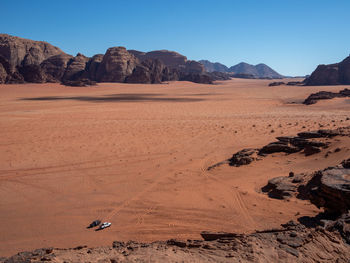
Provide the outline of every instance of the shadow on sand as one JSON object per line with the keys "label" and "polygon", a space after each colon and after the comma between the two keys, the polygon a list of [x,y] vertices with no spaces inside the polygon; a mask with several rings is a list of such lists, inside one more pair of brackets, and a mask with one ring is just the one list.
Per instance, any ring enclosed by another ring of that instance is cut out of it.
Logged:
{"label": "shadow on sand", "polygon": [[160,102],[164,101],[165,102],[195,102],[202,101],[205,99],[196,98],[192,98],[170,97],[161,97],[161,94],[150,94],[145,93],[141,94],[113,94],[101,96],[50,96],[40,97],[22,98],[19,100],[34,101],[45,101],[68,100],[84,101],[91,102],[149,102],[147,101],[155,102],[159,101]]}

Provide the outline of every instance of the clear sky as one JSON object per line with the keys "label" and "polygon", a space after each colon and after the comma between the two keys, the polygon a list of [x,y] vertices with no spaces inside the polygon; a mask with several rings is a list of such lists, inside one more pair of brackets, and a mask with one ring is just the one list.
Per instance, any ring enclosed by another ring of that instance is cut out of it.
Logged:
{"label": "clear sky", "polygon": [[129,49],[147,51],[163,49],[174,50],[194,60],[206,59],[231,66],[242,61],[253,64],[265,63],[284,75],[301,75],[310,74],[318,64],[334,63],[343,60],[350,52],[350,0],[135,0],[85,1],[71,0],[67,1],[41,0],[0,0],[0,32],[36,40],[44,40],[59,47],[64,51],[70,54],[82,53],[88,56],[98,53],[104,53],[109,46],[124,46]]}

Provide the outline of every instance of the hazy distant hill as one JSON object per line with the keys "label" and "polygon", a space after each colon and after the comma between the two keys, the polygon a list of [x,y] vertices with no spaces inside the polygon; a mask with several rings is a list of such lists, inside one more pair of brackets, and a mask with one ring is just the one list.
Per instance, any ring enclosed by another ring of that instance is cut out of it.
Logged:
{"label": "hazy distant hill", "polygon": [[205,60],[200,60],[199,62],[204,65],[205,68],[207,72],[214,72],[212,71],[225,72],[232,73],[242,75],[253,76],[256,78],[283,78],[283,76],[278,73],[268,66],[264,64],[253,65],[243,62],[229,68],[222,64],[218,63],[213,63],[209,61]]}
{"label": "hazy distant hill", "polygon": [[202,63],[200,64],[204,65],[204,66],[207,72],[228,72],[228,67],[220,63],[216,62],[214,63],[207,60],[201,60],[197,62]]}

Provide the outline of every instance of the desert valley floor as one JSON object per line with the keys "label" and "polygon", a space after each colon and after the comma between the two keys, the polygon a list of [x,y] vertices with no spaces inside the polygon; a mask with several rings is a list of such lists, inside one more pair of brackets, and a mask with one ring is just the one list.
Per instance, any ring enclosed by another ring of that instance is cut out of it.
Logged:
{"label": "desert valley floor", "polygon": [[[319,210],[309,202],[295,199],[288,201],[270,199],[260,191],[270,178],[288,175],[289,171],[300,172],[310,172],[338,164],[340,160],[350,156],[348,151],[341,151],[326,158],[321,153],[306,157],[301,154],[275,154],[248,166],[234,167],[223,165],[207,171],[208,167],[231,157],[233,153],[248,147],[260,147],[274,140],[277,135],[294,135],[301,131],[348,126],[349,99],[334,99],[307,106],[300,103],[310,94],[321,90],[340,91],[344,86],[311,87],[289,86],[268,87],[269,80],[247,80],[235,79],[210,85],[196,84],[188,82],[174,82],[155,85],[103,83],[93,87],[67,87],[55,84],[0,85],[0,256],[9,256],[19,251],[51,246],[60,247],[73,247],[79,245],[98,246],[109,245],[115,240],[155,241],[172,238],[185,239],[189,238],[200,239],[201,230],[247,232],[276,226],[301,216],[318,214]],[[109,229],[97,232],[85,227],[94,219],[113,222]],[[332,147],[346,146],[350,148],[350,138],[339,139]]]}

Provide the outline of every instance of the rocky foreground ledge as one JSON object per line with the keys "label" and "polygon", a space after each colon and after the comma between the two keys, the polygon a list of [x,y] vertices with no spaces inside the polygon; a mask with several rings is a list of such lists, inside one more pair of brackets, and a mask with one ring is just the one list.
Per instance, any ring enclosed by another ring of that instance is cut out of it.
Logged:
{"label": "rocky foreground ledge", "polygon": [[[347,262],[350,257],[350,247],[343,239],[335,227],[324,227],[320,225],[316,227],[309,228],[302,224],[290,221],[279,228],[256,232],[248,235],[231,233],[213,233],[203,232],[202,236],[207,240],[189,240],[185,241],[169,240],[164,242],[140,243],[131,241],[127,242],[114,241],[111,247],[90,248],[83,246],[70,249],[46,248],[36,250],[29,252],[22,252],[7,259],[0,259],[0,262],[10,263],[15,262],[126,262],[340,262]],[[331,222],[335,226],[341,224],[350,227],[350,214]]]}

